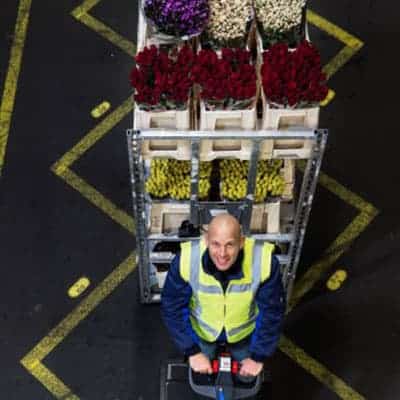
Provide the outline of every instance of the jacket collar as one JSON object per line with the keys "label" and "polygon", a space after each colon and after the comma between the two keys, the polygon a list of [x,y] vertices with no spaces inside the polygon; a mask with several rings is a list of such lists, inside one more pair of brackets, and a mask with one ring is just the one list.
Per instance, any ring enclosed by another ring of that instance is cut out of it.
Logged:
{"label": "jacket collar", "polygon": [[219,280],[223,277],[228,280],[239,279],[243,278],[244,274],[242,269],[243,253],[243,249],[239,251],[238,257],[232,266],[225,272],[219,271],[212,260],[207,249],[204,253],[202,257],[202,262],[204,271],[208,274],[213,276]]}

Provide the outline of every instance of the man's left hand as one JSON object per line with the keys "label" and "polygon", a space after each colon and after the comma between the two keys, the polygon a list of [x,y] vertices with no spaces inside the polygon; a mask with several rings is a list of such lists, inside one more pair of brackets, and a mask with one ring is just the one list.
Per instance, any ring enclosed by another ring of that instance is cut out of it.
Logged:
{"label": "man's left hand", "polygon": [[239,373],[240,375],[245,376],[256,376],[262,371],[263,367],[263,363],[261,362],[257,362],[249,358],[247,358],[241,361],[241,367]]}

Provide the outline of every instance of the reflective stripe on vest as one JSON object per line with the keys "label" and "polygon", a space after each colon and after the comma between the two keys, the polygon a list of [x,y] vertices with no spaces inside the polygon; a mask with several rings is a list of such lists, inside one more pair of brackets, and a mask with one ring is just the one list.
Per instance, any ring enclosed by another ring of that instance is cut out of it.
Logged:
{"label": "reflective stripe on vest", "polygon": [[204,241],[194,241],[181,244],[180,273],[183,279],[191,285],[192,291],[192,297],[190,301],[190,318],[194,331],[203,339],[210,342],[215,341],[225,327],[228,343],[234,343],[248,336],[255,329],[255,321],[259,312],[254,300],[259,285],[269,277],[270,273],[271,256],[274,246],[268,243],[256,242],[252,239],[245,239],[244,254],[242,265],[243,278],[231,280],[224,294],[221,284],[212,275],[205,273],[202,264],[202,257],[206,249]]}

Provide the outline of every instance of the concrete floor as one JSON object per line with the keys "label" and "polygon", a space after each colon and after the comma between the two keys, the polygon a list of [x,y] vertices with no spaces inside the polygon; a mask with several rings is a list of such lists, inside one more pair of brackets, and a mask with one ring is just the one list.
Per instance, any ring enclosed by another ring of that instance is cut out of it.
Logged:
{"label": "concrete floor", "polygon": [[[132,126],[130,113],[120,106],[130,95],[128,76],[132,63],[131,56],[91,28],[87,17],[74,18],[71,13],[82,1],[33,1],[32,4],[0,185],[0,255],[2,275],[0,297],[0,332],[1,358],[0,399],[154,400],[159,398],[159,369],[164,360],[178,355],[160,320],[158,306],[143,306],[138,303],[137,273],[123,263],[135,247],[134,236],[129,232],[131,211],[125,129]],[[287,317],[282,345],[271,362],[272,382],[264,399],[400,399],[400,364],[398,360],[400,330],[398,249],[400,232],[398,189],[400,169],[395,166],[400,144],[396,129],[400,62],[395,55],[399,30],[398,5],[387,1],[348,1],[324,2],[315,0],[308,4],[312,10],[361,40],[365,46],[334,74],[328,83],[337,95],[321,112],[321,127],[328,127],[331,133],[322,171],[328,176],[319,186],[307,234],[299,275],[306,283],[311,281],[307,272],[319,262],[328,267]],[[102,0],[90,11],[91,15],[134,43],[136,34],[136,2]],[[2,0],[0,17],[0,91],[4,90],[18,9],[16,1]],[[344,46],[338,40],[311,25],[311,38],[321,50],[325,64]],[[95,128],[93,146],[79,146],[77,158],[67,172],[53,172],[52,165]],[[325,284],[330,275],[339,268],[348,271],[348,278],[338,291],[329,291]],[[88,276],[92,285],[79,297],[73,300],[67,296],[67,289],[82,276]],[[91,109],[105,100],[111,103],[111,110],[97,121],[90,116]],[[331,244],[338,237],[343,238],[343,243]],[[102,27],[101,31],[107,38],[109,32]],[[374,219],[374,209],[380,210]]]}

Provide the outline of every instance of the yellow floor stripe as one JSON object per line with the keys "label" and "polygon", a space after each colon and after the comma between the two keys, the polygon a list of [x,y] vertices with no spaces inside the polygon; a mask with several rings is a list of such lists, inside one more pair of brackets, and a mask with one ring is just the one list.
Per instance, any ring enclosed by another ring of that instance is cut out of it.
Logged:
{"label": "yellow floor stripe", "polygon": [[[354,193],[326,174],[321,172],[319,178],[319,184],[336,195],[342,200],[361,211],[339,236],[335,240],[328,248],[320,260],[311,266],[297,283],[294,288],[288,309],[290,310],[294,308],[305,294],[319,281],[321,277],[337,260],[348,248],[351,244],[366,228],[378,214],[379,212],[375,207]],[[301,161],[296,165],[300,170],[304,171],[305,167],[305,162]]]}
{"label": "yellow floor stripe", "polygon": [[128,99],[124,101],[121,105],[103,120],[93,129],[78,143],[59,160],[52,166],[52,170],[57,174],[60,175],[78,159],[99,140],[105,135],[127,115],[133,108],[133,103],[130,96]]}
{"label": "yellow floor stripe", "polygon": [[320,104],[322,107],[326,107],[334,98],[336,94],[332,89],[329,89],[328,93],[326,97],[323,101],[320,102]]}
{"label": "yellow floor stripe", "polygon": [[324,67],[323,70],[327,75],[328,79],[340,69],[356,52],[360,50],[363,45],[363,42],[357,38],[331,22],[327,20],[311,10],[307,10],[307,20],[314,25],[343,43],[346,46],[338,52]]}
{"label": "yellow floor stripe", "polygon": [[[34,367],[29,369],[29,371],[37,380],[41,382],[44,387],[56,398],[62,400],[79,400],[79,397],[73,394],[71,390],[54,374],[40,362],[37,362]],[[23,361],[21,361],[25,368],[27,368]]]}
{"label": "yellow floor stripe", "polygon": [[[357,50],[347,46],[342,49],[323,67],[323,71],[326,75],[328,79],[333,75],[345,64],[351,59],[358,50]],[[361,45],[360,48],[362,47]]]}
{"label": "yellow floor stripe", "polygon": [[57,377],[41,364],[41,361],[61,343],[77,325],[81,322],[108,296],[133,272],[136,267],[136,255],[133,251],[125,260],[102,281],[81,303],[44,338],[21,360],[21,364],[45,386],[56,398],[60,399],[77,400],[79,398],[71,394],[71,392]]}
{"label": "yellow floor stripe", "polygon": [[307,21],[319,28],[343,43],[347,46],[351,47],[355,49],[359,49],[363,45],[362,41],[331,22],[309,9],[307,12]]}
{"label": "yellow floor stripe", "polygon": [[71,13],[74,17],[79,19],[82,15],[90,11],[94,6],[98,4],[101,0],[85,0],[82,4],[75,8]]}
{"label": "yellow floor stripe", "polygon": [[95,206],[101,210],[113,220],[119,224],[132,234],[134,234],[135,228],[134,219],[124,211],[120,209],[112,202],[68,168],[60,174],[58,174],[63,180],[80,193]]}
{"label": "yellow floor stripe", "polygon": [[14,38],[11,50],[9,63],[5,81],[3,94],[0,109],[0,178],[5,160],[5,157],[9,133],[14,106],[18,82],[27,30],[32,0],[20,0],[17,17],[14,34]]}
{"label": "yellow floor stripe", "polygon": [[353,207],[365,212],[375,213],[376,209],[371,204],[367,202],[360,196],[351,191],[345,187],[337,181],[329,176],[325,173],[321,171],[319,178],[319,184],[321,185],[333,193],[345,202],[349,204]]}
{"label": "yellow floor stripe", "polygon": [[338,259],[348,248],[353,241],[359,236],[372,221],[377,214],[377,210],[375,214],[367,212],[361,212],[336,239],[329,247],[319,261],[312,265],[297,283],[294,288],[292,296],[289,305],[289,310],[293,309],[298,304],[301,299],[321,278],[321,277]]}
{"label": "yellow floor stripe", "polygon": [[279,346],[280,350],[310,373],[318,380],[338,395],[341,399],[348,400],[365,400],[365,397],[364,397],[349,386],[341,379],[316,360],[307,354],[290,340],[287,337],[283,336],[280,341],[280,345]]}
{"label": "yellow floor stripe", "polygon": [[[342,200],[358,210],[373,213],[377,211],[371,204],[367,202],[360,196],[348,189],[336,180],[332,178],[322,171],[321,170],[318,179],[318,183],[326,189],[330,191]],[[304,160],[298,160],[296,163],[296,168],[303,172],[305,171],[306,163]]]}
{"label": "yellow floor stripe", "polygon": [[79,21],[84,24],[115,45],[131,56],[134,56],[136,53],[136,48],[135,44],[128,40],[100,21],[96,18],[88,14],[83,14],[79,17]]}

